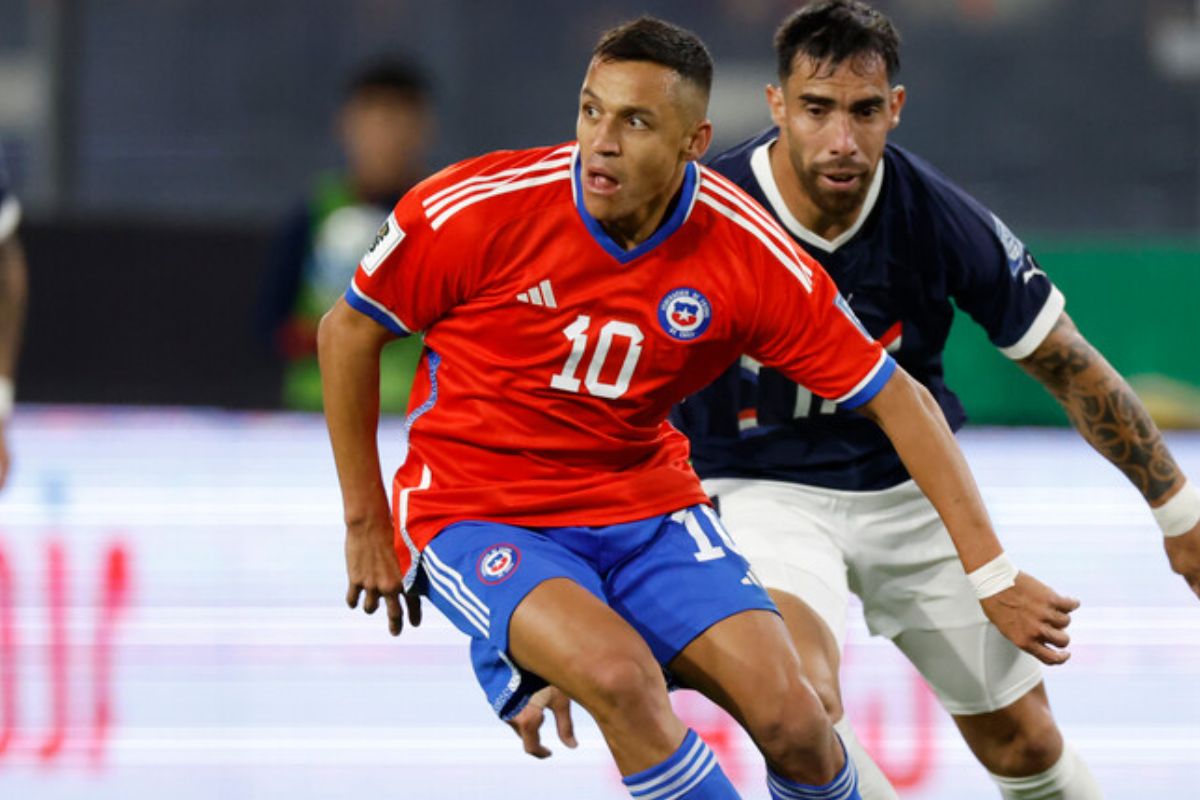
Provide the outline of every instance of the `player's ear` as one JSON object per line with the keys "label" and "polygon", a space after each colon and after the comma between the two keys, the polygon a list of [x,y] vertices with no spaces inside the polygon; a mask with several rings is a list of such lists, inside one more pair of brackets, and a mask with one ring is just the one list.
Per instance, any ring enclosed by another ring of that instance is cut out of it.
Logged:
{"label": "player's ear", "polygon": [[783,92],[780,87],[769,84],[765,85],[765,96],[773,123],[778,127],[784,127],[785,113]]}
{"label": "player's ear", "polygon": [[685,159],[691,161],[699,161],[703,156],[711,144],[713,132],[713,127],[711,121],[704,119],[695,125],[685,144]]}
{"label": "player's ear", "polygon": [[901,112],[906,100],[906,88],[902,85],[897,85],[891,90],[890,105],[890,129],[894,129],[900,124],[901,118]]}

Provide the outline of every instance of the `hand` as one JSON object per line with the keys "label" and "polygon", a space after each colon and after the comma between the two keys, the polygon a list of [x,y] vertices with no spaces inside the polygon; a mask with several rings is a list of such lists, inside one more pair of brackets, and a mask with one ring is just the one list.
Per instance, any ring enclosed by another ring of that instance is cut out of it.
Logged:
{"label": "hand", "polygon": [[351,610],[356,607],[360,596],[365,592],[364,611],[372,615],[378,607],[380,598],[384,599],[387,610],[390,634],[397,637],[403,629],[404,616],[401,606],[402,596],[407,607],[409,621],[414,626],[419,626],[421,621],[421,609],[419,595],[405,593],[402,587],[403,579],[393,546],[393,535],[390,520],[385,520],[349,527],[346,534],[345,553],[349,584],[346,601]]}
{"label": "hand", "polygon": [[1181,535],[1170,537],[1164,537],[1164,545],[1172,570],[1183,577],[1185,581],[1193,592],[1200,598],[1200,522],[1189,531]]}
{"label": "hand", "polygon": [[1015,585],[980,602],[985,614],[1009,640],[1047,665],[1058,665],[1066,662],[1071,655],[1066,649],[1070,640],[1065,630],[1070,622],[1070,614],[1081,605],[1077,599],[1061,596],[1035,578],[1022,572],[1018,574]]}
{"label": "hand", "polygon": [[570,712],[570,699],[556,687],[550,686],[539,691],[532,696],[525,707],[508,723],[522,740],[525,752],[537,758],[542,759],[549,757],[553,752],[541,744],[539,731],[544,719],[544,709],[548,707],[554,715],[559,739],[569,748],[577,747]]}

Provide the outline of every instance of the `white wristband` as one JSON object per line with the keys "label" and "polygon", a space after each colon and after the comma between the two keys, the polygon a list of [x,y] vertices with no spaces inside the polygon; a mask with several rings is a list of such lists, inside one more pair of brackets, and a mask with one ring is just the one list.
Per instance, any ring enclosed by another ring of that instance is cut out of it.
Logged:
{"label": "white wristband", "polygon": [[999,593],[1015,585],[1015,581],[1019,572],[1004,553],[1001,554],[986,564],[969,573],[967,577],[974,587],[978,599],[982,600]]}
{"label": "white wristband", "polygon": [[1157,523],[1165,537],[1179,536],[1191,530],[1200,520],[1200,492],[1189,482],[1185,482],[1183,486],[1173,497],[1160,507],[1151,509]]}
{"label": "white wristband", "polygon": [[14,386],[11,380],[4,376],[0,376],[0,421],[8,419],[11,415],[14,405]]}

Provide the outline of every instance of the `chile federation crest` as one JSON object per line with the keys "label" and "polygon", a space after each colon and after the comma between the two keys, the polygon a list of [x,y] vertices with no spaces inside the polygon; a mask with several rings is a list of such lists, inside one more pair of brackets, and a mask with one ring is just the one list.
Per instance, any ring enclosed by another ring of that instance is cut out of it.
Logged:
{"label": "chile federation crest", "polygon": [[520,551],[514,546],[506,544],[499,544],[487,549],[480,558],[477,565],[477,573],[480,580],[487,584],[497,584],[507,579],[512,573],[520,562]]}
{"label": "chile federation crest", "polygon": [[712,312],[710,303],[702,293],[692,288],[682,287],[668,292],[660,303],[658,313],[660,324],[665,332],[677,340],[688,341],[698,338],[704,333],[712,319]]}

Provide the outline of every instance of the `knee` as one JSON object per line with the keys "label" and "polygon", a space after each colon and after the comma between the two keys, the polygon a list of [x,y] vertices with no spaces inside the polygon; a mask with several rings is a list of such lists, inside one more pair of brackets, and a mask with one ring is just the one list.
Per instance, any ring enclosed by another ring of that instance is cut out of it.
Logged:
{"label": "knee", "polygon": [[614,654],[590,660],[585,664],[580,664],[580,670],[586,677],[588,696],[579,698],[581,702],[596,719],[600,722],[626,717],[632,714],[653,715],[656,711],[669,713],[669,703],[661,671],[656,663],[624,655]]}
{"label": "knee", "polygon": [[1054,766],[1062,755],[1063,743],[1061,734],[1047,708],[1045,713],[1025,718],[1020,725],[1012,729],[1007,736],[999,737],[988,745],[986,753],[981,753],[981,759],[990,772],[1007,777],[1025,777],[1040,774]]}
{"label": "knee", "polygon": [[791,689],[783,693],[764,693],[764,703],[747,715],[747,727],[768,762],[785,776],[811,783],[821,783],[837,769],[831,758],[833,751],[830,745],[831,729],[822,698],[806,681],[797,680]]}
{"label": "knee", "polygon": [[1026,776],[1039,774],[1051,768],[1058,760],[1061,755],[1063,746],[1062,736],[1052,718],[1047,714],[1046,718],[1023,727],[1009,747],[1005,758],[1008,775]]}
{"label": "knee", "polygon": [[832,721],[840,720],[844,714],[839,684],[835,673],[831,673],[827,670],[813,670],[808,673],[807,678],[827,717]]}

